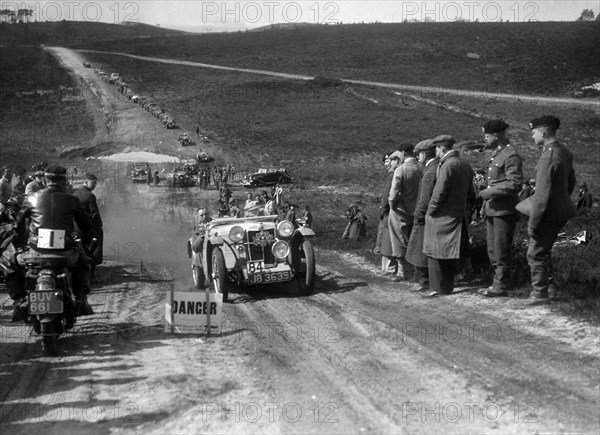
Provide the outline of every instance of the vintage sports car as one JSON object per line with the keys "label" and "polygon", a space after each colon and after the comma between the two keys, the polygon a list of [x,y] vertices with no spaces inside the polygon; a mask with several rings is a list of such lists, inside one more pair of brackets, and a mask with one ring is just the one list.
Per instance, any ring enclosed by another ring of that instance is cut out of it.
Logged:
{"label": "vintage sports car", "polygon": [[193,145],[193,144],[187,133],[183,133],[179,135],[177,139],[180,143],[182,146],[186,146]]}
{"label": "vintage sports car", "polygon": [[284,167],[279,169],[259,169],[258,172],[250,174],[245,176],[242,183],[245,187],[252,188],[273,185],[280,183],[292,183],[292,178]]}
{"label": "vintage sports car", "polygon": [[133,163],[131,171],[131,176],[132,182],[137,183],[146,183],[148,178],[148,172],[150,171],[150,167],[148,163]]}
{"label": "vintage sports car", "polygon": [[216,293],[222,293],[224,302],[228,299],[230,286],[236,284],[241,291],[247,286],[291,282],[297,282],[302,295],[310,295],[314,289],[315,271],[315,260],[313,247],[310,239],[315,235],[310,228],[301,227],[296,229],[290,221],[277,222],[277,215],[239,218],[217,218],[208,223],[202,251],[202,265],[199,264],[199,256],[191,251],[191,239],[188,243],[188,253],[192,261],[193,278],[197,288],[202,288],[205,281],[212,282]]}
{"label": "vintage sports car", "polygon": [[192,187],[196,185],[196,181],[193,175],[192,175],[186,170],[182,168],[177,168],[171,173],[167,174],[167,187]]}

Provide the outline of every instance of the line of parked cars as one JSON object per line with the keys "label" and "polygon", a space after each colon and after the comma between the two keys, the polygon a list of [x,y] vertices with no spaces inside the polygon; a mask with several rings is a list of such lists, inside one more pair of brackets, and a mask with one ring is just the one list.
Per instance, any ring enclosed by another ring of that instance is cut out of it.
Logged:
{"label": "line of parked cars", "polygon": [[119,74],[115,72],[111,73],[110,75],[99,69],[94,71],[105,81],[116,86],[121,94],[125,95],[128,99],[137,104],[138,104],[156,118],[168,129],[176,128],[176,123],[174,117],[168,113],[157,103],[153,101],[148,97],[137,94],[126,82],[122,80]]}

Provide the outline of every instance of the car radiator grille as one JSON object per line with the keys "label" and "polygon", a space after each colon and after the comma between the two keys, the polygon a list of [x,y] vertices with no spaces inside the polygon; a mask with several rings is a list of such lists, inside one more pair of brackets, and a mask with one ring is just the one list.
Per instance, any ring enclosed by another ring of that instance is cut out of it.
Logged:
{"label": "car radiator grille", "polygon": [[[269,243],[264,247],[260,245],[257,245],[253,242],[255,238],[259,231],[248,231],[247,234],[246,244],[248,248],[249,257],[249,261],[264,261],[265,265],[271,264],[275,264],[276,262],[275,258],[272,252],[271,247],[273,242]],[[274,242],[275,238],[275,229],[268,230],[262,232],[267,233],[272,236]]]}

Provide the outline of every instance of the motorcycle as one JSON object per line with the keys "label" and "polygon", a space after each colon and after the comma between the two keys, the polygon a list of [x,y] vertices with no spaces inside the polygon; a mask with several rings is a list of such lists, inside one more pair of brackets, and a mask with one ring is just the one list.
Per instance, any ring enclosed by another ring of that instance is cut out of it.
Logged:
{"label": "motorcycle", "polygon": [[[74,293],[71,281],[71,273],[67,267],[69,259],[65,254],[42,252],[32,249],[20,255],[19,261],[26,267],[25,283],[27,312],[35,333],[41,335],[42,350],[44,355],[53,356],[58,355],[58,339],[60,335],[73,328],[80,309]],[[85,252],[86,256],[93,248],[94,240],[91,247],[85,247],[80,240],[76,238],[76,242],[82,248],[79,252]]]}

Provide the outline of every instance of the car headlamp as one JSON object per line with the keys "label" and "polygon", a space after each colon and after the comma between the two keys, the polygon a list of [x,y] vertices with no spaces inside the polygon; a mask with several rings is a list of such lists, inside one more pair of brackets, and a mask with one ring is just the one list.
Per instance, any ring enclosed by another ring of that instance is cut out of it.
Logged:
{"label": "car headlamp", "polygon": [[289,246],[287,242],[280,240],[275,242],[272,246],[272,252],[275,258],[279,259],[283,259],[287,257],[289,253]]}
{"label": "car headlamp", "polygon": [[294,231],[294,226],[290,221],[284,220],[278,224],[277,228],[277,232],[280,237],[285,238],[290,238]]}
{"label": "car headlamp", "polygon": [[244,238],[245,232],[243,228],[239,226],[236,225],[231,228],[229,232],[229,239],[234,243],[241,243]]}

